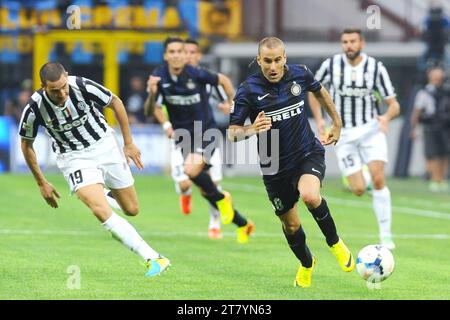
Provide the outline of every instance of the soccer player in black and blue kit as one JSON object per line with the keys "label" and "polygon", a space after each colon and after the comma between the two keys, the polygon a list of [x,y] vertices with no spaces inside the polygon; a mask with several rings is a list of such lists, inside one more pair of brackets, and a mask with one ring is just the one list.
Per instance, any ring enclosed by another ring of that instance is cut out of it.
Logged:
{"label": "soccer player in black and blue kit", "polygon": [[233,86],[229,78],[219,73],[214,73],[206,69],[192,66],[187,64],[184,48],[184,41],[180,38],[168,37],[164,43],[164,56],[165,64],[157,68],[153,71],[149,81],[150,92],[145,105],[146,114],[161,112],[162,103],[166,106],[170,122],[163,125],[166,130],[175,141],[176,148],[180,148],[184,158],[184,173],[199,187],[204,198],[220,212],[222,224],[228,224],[232,222],[238,226],[237,240],[241,243],[247,243],[249,235],[253,233],[254,225],[252,221],[246,219],[233,207],[230,194],[226,192],[219,191],[208,172],[209,167],[208,163],[218,141],[213,136],[211,140],[204,135],[207,130],[217,128],[209,102],[209,94],[206,88],[208,84],[213,86],[222,85],[227,95],[229,106],[234,94]]}
{"label": "soccer player in black and blue kit", "polygon": [[[273,37],[263,38],[259,44],[257,61],[262,70],[249,77],[238,88],[230,116],[229,138],[234,141],[245,139],[255,134],[258,136],[258,149],[260,153],[265,136],[268,145],[273,146],[278,143],[278,155],[271,152],[269,159],[278,165],[278,170],[269,172],[261,160],[261,166],[265,187],[276,214],[281,220],[284,234],[291,249],[301,263],[294,282],[295,286],[310,287],[312,275],[316,260],[306,244],[306,238],[297,211],[297,202],[300,197],[314,217],[326,239],[327,244],[343,270],[347,272],[354,270],[355,261],[350,251],[339,237],[336,228],[325,199],[321,197],[320,188],[325,173],[324,148],[311,130],[304,107],[304,103],[306,91],[310,91],[320,100],[333,121],[333,126],[322,144],[336,143],[340,135],[341,122],[331,98],[328,93],[314,77],[307,67],[300,65],[288,65],[284,44],[280,39]],[[252,125],[244,125],[247,116],[251,119]],[[272,135],[276,129],[279,140],[274,139],[277,135]],[[260,159],[265,158],[260,154]]]}

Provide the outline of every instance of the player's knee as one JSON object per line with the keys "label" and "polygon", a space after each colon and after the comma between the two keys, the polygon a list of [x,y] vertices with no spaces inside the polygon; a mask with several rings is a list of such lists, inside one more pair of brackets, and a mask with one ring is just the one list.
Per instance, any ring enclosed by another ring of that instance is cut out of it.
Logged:
{"label": "player's knee", "polygon": [[190,166],[185,166],[184,168],[184,172],[190,179],[195,178],[198,174],[194,168]]}
{"label": "player's knee", "polygon": [[185,192],[189,190],[190,187],[191,189],[192,183],[190,180],[187,180],[179,182],[179,185],[181,192]]}
{"label": "player's knee", "polygon": [[285,222],[284,221],[283,226],[285,233],[289,234],[293,234],[297,232],[297,231],[300,227],[300,222],[296,222],[298,221],[294,222]]}
{"label": "player's knee", "polygon": [[357,196],[361,196],[365,193],[366,189],[362,186],[356,186],[358,187],[354,187],[351,189],[353,194],[355,194]]}
{"label": "player's knee", "polygon": [[321,199],[320,194],[318,194],[311,192],[304,192],[301,194],[301,198],[302,200],[308,208],[312,208],[316,207],[321,204]]}
{"label": "player's knee", "polygon": [[126,206],[126,208],[124,208],[124,213],[129,216],[136,216],[139,212],[139,205],[137,203],[133,203]]}

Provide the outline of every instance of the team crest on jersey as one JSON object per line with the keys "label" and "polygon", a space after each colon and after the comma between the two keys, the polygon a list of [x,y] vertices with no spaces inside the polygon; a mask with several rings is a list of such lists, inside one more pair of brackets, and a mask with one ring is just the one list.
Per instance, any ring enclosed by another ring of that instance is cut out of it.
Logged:
{"label": "team crest on jersey", "polygon": [[87,106],[86,106],[85,102],[81,101],[79,103],[78,101],[77,107],[78,109],[83,111],[84,110],[85,110]]}
{"label": "team crest on jersey", "polygon": [[187,88],[191,90],[195,89],[196,86],[192,79],[189,79],[186,85]]}
{"label": "team crest on jersey", "polygon": [[294,81],[292,86],[291,87],[291,93],[295,96],[301,95],[300,94],[302,90],[301,86]]}

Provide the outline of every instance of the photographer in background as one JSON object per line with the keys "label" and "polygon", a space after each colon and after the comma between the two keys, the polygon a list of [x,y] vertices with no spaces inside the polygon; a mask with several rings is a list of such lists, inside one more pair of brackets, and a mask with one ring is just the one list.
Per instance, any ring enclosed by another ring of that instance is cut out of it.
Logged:
{"label": "photographer in background", "polygon": [[434,67],[428,71],[428,82],[426,86],[417,93],[414,104],[414,109],[411,118],[411,138],[415,139],[417,135],[416,128],[419,122],[423,124],[424,132],[424,146],[427,170],[431,180],[429,186],[430,191],[435,192],[446,192],[450,189],[447,180],[450,150],[450,90],[444,84],[445,73],[443,69],[439,67]]}

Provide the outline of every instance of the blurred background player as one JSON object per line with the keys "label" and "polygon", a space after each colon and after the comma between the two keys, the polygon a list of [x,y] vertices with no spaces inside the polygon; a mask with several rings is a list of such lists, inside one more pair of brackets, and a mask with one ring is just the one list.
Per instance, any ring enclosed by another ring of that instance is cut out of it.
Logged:
{"label": "blurred background player", "polygon": [[[182,162],[183,166],[178,166],[186,176],[200,188],[203,197],[220,212],[222,223],[227,224],[232,222],[238,226],[237,239],[238,243],[247,243],[249,235],[253,233],[254,227],[253,223],[241,215],[232,205],[229,193],[219,191],[208,172],[217,149],[218,140],[214,136],[211,142],[204,140],[204,133],[209,129],[215,129],[216,126],[209,103],[209,95],[206,86],[223,86],[227,96],[227,104],[221,107],[225,110],[229,108],[234,92],[232,84],[229,78],[222,74],[186,64],[187,60],[182,38],[168,37],[164,43],[164,59],[166,63],[153,71],[149,81],[149,96],[146,101],[145,109],[147,115],[151,114],[152,109],[155,116],[162,124],[169,138],[174,139],[175,147],[173,151]],[[162,104],[166,105],[169,120],[166,119],[162,108]],[[196,124],[201,126],[201,132],[196,131]],[[187,138],[184,133],[190,134]],[[211,150],[212,154],[207,151]]]}
{"label": "blurred background player", "polygon": [[[353,271],[355,264],[353,256],[342,240],[338,236],[335,224],[326,201],[320,194],[321,183],[325,175],[324,148],[311,130],[304,108],[304,100],[307,91],[313,92],[323,105],[333,121],[333,125],[324,140],[323,144],[335,144],[340,136],[341,122],[329,94],[314,77],[309,69],[303,65],[286,65],[287,59],[284,43],[279,38],[270,37],[262,39],[259,43],[257,61],[261,71],[247,78],[239,87],[235,97],[234,109],[230,117],[229,138],[233,141],[239,141],[256,134],[258,138],[258,152],[264,143],[271,145],[279,144],[279,154],[273,154],[272,149],[269,162],[279,162],[278,170],[272,171],[265,169],[262,160],[261,165],[265,187],[276,214],[281,219],[283,232],[292,251],[301,263],[294,282],[295,286],[310,287],[316,259],[311,253],[306,243],[306,237],[298,215],[297,202],[300,197],[312,214],[325,237],[331,252],[336,257],[341,268],[346,272]],[[280,140],[272,139],[272,131],[278,132]],[[252,124],[244,126],[246,117],[250,117]],[[263,137],[259,134],[268,131]],[[260,159],[266,158],[260,154]]]}
{"label": "blurred background player", "polygon": [[413,112],[411,116],[411,138],[415,139],[417,135],[416,128],[419,122],[423,124],[424,142],[424,147],[427,171],[430,177],[429,190],[433,192],[446,192],[450,189],[447,181],[450,151],[450,92],[444,85],[445,74],[443,69],[439,67],[434,67],[428,71],[428,84],[418,92],[415,99]]}
{"label": "blurred background player", "polygon": [[[170,265],[169,259],[163,257],[147,244],[130,223],[112,211],[104,195],[103,186],[107,185],[125,214],[135,216],[139,213],[138,201],[129,164],[132,160],[139,169],[143,169],[139,150],[133,142],[124,105],[121,100],[106,88],[86,78],[68,75],[61,63],[50,62],[43,65],[40,71],[42,89],[34,92],[23,112],[20,126],[21,146],[24,157],[39,187],[41,195],[51,207],[57,208],[59,195],[55,188],[46,179],[39,166],[33,145],[39,126],[43,126],[52,139],[52,147],[57,156],[57,164],[70,187],[71,193],[75,193],[80,200],[88,206],[96,217],[111,234],[128,248],[142,257],[146,262],[148,269],[144,276],[151,277],[159,274]],[[113,135],[113,129],[107,124],[101,112],[108,106],[114,110],[123,136],[124,146],[122,151]]]}
{"label": "blurred background player", "polygon": [[[192,183],[188,176],[183,172],[183,164],[184,160],[179,150],[175,148],[175,143],[172,139],[171,144],[172,148],[171,153],[171,165],[172,177],[174,180],[177,193],[180,194],[180,206],[183,213],[188,215],[191,211],[191,201]],[[193,66],[198,67],[202,58],[202,53],[197,41],[189,38],[185,40],[184,47],[187,63]],[[219,109],[225,114],[229,115],[229,109],[227,104],[220,103],[226,99],[222,88],[207,84],[206,89],[210,96],[209,100],[211,105],[215,105]],[[223,237],[221,229],[220,214],[216,208],[210,204],[210,220],[208,230],[208,236],[212,239],[219,239]],[[221,189],[219,184],[222,179],[222,163],[220,149],[217,147],[211,159],[211,167],[209,173],[213,181],[219,189]],[[157,113],[160,123],[163,124],[167,121],[165,114]],[[171,136],[171,128],[167,128],[168,136]]]}
{"label": "blurred background player", "polygon": [[[367,164],[373,185],[373,208],[378,221],[381,244],[391,249],[395,248],[391,232],[392,214],[391,195],[385,181],[384,166],[388,159],[386,135],[390,121],[399,114],[400,108],[386,68],[381,62],[361,52],[364,48],[365,43],[361,30],[354,28],[347,28],[341,34],[341,45],[344,53],[335,55],[324,61],[316,74],[316,79],[330,88],[330,93],[334,101],[343,124],[341,139],[336,145],[336,153],[340,170],[347,177],[352,192],[358,196],[363,195],[367,188],[362,169],[363,164]],[[320,105],[310,93],[310,103],[313,114],[317,122],[319,133],[322,137],[325,131]],[[383,115],[379,115],[379,107],[375,93],[378,92],[389,107]]]}

